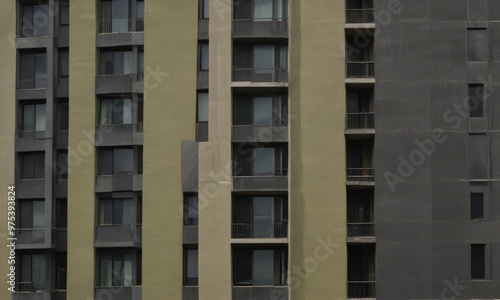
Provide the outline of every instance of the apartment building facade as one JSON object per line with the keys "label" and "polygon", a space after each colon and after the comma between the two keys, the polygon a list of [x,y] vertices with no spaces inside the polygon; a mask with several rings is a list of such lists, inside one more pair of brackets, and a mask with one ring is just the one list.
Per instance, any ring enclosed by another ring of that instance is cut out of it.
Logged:
{"label": "apartment building facade", "polygon": [[[206,300],[219,299],[492,299],[500,297],[500,207],[495,201],[500,192],[498,151],[500,126],[496,93],[500,7],[494,0],[413,1],[409,0],[207,0],[178,2],[161,0],[33,1],[3,1],[1,61],[2,98],[0,189],[7,199],[8,186],[16,186],[15,291],[9,291],[9,282],[1,284],[0,298],[20,300],[107,299],[121,300],[160,299]],[[1,247],[0,268],[9,272],[9,248]],[[2,241],[8,242],[8,228],[1,227]],[[7,204],[1,201],[0,211],[7,211]],[[7,224],[7,212],[0,218]]]}

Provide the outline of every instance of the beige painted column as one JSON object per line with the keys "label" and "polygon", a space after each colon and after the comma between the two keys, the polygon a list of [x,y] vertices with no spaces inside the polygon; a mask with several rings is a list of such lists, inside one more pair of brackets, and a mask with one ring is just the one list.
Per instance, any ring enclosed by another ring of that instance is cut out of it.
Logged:
{"label": "beige painted column", "polygon": [[196,82],[198,5],[196,1],[151,0],[146,2],[145,22],[144,132],[143,217],[143,229],[142,300],[166,299],[182,300],[183,257],[182,252],[182,228],[183,224],[182,209],[183,199],[181,181],[181,141],[195,141],[196,91]]}
{"label": "beige painted column", "polygon": [[15,48],[16,26],[16,1],[0,1],[0,41],[2,46],[0,48],[0,63],[1,67],[0,78],[0,85],[2,93],[0,100],[0,209],[0,272],[1,276],[0,285],[0,299],[11,299],[11,293],[7,289],[11,286],[6,283],[8,279],[7,275],[10,271],[11,265],[8,264],[9,254],[7,236],[7,212],[8,186],[14,184],[15,174],[15,154],[14,150],[16,117],[16,101],[15,97],[16,77],[16,52]]}
{"label": "beige painted column", "polygon": [[68,241],[67,250],[68,254],[67,293],[67,299],[94,299],[94,218],[95,196],[94,191],[95,183],[95,159],[94,146],[96,101],[95,92],[96,60],[96,1],[72,1],[70,7],[71,22],[70,29],[70,58],[69,104],[68,177]]}
{"label": "beige painted column", "polygon": [[290,42],[290,155],[291,162],[290,173],[291,228],[290,240],[290,283],[292,300],[308,300],[346,299],[347,260],[345,240],[346,236],[345,142],[344,135],[345,113],[345,65],[344,34],[345,12],[344,1],[318,0],[291,0],[290,19],[291,23]]}
{"label": "beige painted column", "polygon": [[209,37],[209,142],[200,143],[199,186],[200,215],[199,230],[199,300],[228,300],[232,299],[231,262],[231,247],[230,243],[231,231],[231,197],[232,183],[231,160],[231,126],[232,122],[231,87],[232,47],[231,31],[232,21],[232,0],[210,0]]}

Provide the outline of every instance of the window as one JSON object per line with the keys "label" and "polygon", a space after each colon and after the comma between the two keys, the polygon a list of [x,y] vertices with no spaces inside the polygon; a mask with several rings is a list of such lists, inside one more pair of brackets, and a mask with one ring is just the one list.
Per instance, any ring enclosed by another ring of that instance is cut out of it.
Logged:
{"label": "window", "polygon": [[25,228],[29,229],[34,228],[45,228],[45,206],[43,200],[20,200],[20,228]]}
{"label": "window", "polygon": [[233,199],[232,213],[233,227],[233,238],[282,238],[287,237],[288,211],[288,205],[287,198],[283,196],[238,196]]}
{"label": "window", "polygon": [[55,286],[56,290],[66,290],[67,286],[67,254],[65,253],[56,253],[56,279]]}
{"label": "window", "polygon": [[209,67],[209,47],[208,43],[204,42],[203,43],[199,43],[198,50],[198,71],[208,71]]}
{"label": "window", "polygon": [[57,199],[56,202],[56,228],[63,229],[67,228],[67,199]]}
{"label": "window", "polygon": [[262,22],[271,21],[275,20],[282,21],[288,18],[288,0],[265,0],[243,1],[235,1],[234,2],[238,2],[238,5],[234,5],[234,20],[252,20],[256,22]]}
{"label": "window", "polygon": [[199,213],[198,200],[198,195],[196,194],[188,194],[184,196],[184,225],[188,226],[193,225],[197,226],[198,224]]}
{"label": "window", "polygon": [[19,275],[20,281],[18,284],[19,291],[33,292],[34,291],[43,291],[48,290],[45,285],[46,279],[46,259],[44,254],[31,253],[29,254],[21,254],[19,259],[20,265],[20,277]]}
{"label": "window", "polygon": [[209,118],[209,96],[208,92],[199,92],[197,95],[197,122],[208,122]]}
{"label": "window", "polygon": [[39,103],[29,103],[21,105],[21,120],[20,138],[45,138],[46,120],[46,107],[45,103],[37,102]]}
{"label": "window", "polygon": [[200,0],[199,3],[199,19],[208,19],[209,17],[209,0]]}
{"label": "window", "polygon": [[68,0],[61,0],[60,3],[59,13],[60,23],[61,26],[68,26],[69,24],[69,4]]}
{"label": "window", "polygon": [[468,0],[468,20],[471,21],[488,21],[488,0]]}
{"label": "window", "polygon": [[489,57],[489,49],[488,34],[486,29],[467,29],[467,45],[468,61],[488,61]]}
{"label": "window", "polygon": [[256,45],[254,48],[254,67],[256,72],[266,73],[271,72],[275,67],[275,61],[274,63],[275,55],[275,50],[274,45]]}
{"label": "window", "polygon": [[68,152],[66,151],[61,151],[57,153],[57,177],[59,180],[68,178]]}
{"label": "window", "polygon": [[136,31],[143,31],[144,29],[144,1],[142,0],[137,0],[136,7],[136,12],[137,16],[136,23]]}
{"label": "window", "polygon": [[47,59],[45,51],[33,51],[20,51],[20,76],[19,89],[46,88],[47,84]]}
{"label": "window", "polygon": [[472,244],[471,247],[471,279],[486,279],[486,274],[485,245],[483,244]]}
{"label": "window", "polygon": [[131,175],[134,170],[134,152],[133,148],[104,148],[99,150],[99,175]]}
{"label": "window", "polygon": [[287,268],[288,254],[286,249],[258,249],[240,248],[238,247],[233,249],[233,286],[283,286],[287,284]]}
{"label": "window", "polygon": [[141,125],[142,127],[143,121],[143,114],[144,108],[143,97],[139,95],[137,103],[137,108],[138,112],[137,123]]}
{"label": "window", "polygon": [[138,81],[143,81],[144,73],[144,50],[139,50],[138,53]]}
{"label": "window", "polygon": [[288,48],[287,44],[278,43],[276,44],[260,44],[254,45],[243,43],[234,43],[234,55],[233,64],[235,69],[249,69],[253,68],[257,74],[272,74],[274,69],[287,69],[288,52]]}
{"label": "window", "polygon": [[101,51],[101,64],[100,69],[101,71],[101,75],[111,75],[132,74],[133,52],[130,50],[115,50],[113,51]]}
{"label": "window", "polygon": [[489,147],[488,136],[485,134],[469,134],[469,149],[468,153],[469,167],[469,179],[484,179],[489,178]]}
{"label": "window", "polygon": [[243,145],[234,147],[234,164],[235,176],[287,176],[288,168],[288,150],[286,145],[271,147],[250,147]]}
{"label": "window", "polygon": [[484,219],[486,214],[486,205],[489,200],[489,188],[488,183],[484,183],[472,182],[470,185],[470,220]]}
{"label": "window", "polygon": [[38,4],[23,4],[20,6],[22,11],[22,16],[20,24],[20,37],[33,37],[48,36],[49,20],[50,20],[49,13],[49,8],[47,3],[40,3]]}
{"label": "window", "polygon": [[198,249],[185,249],[184,252],[184,286],[198,286]]}
{"label": "window", "polygon": [[124,286],[126,287],[140,285],[141,283],[141,267],[140,265],[141,257],[140,253],[132,250],[125,249],[123,250],[102,250],[99,254],[99,275],[98,286],[103,287],[118,286],[116,287]]}
{"label": "window", "polygon": [[129,32],[129,0],[101,0],[101,11],[100,32],[108,33],[111,32]]}
{"label": "window", "polygon": [[484,117],[484,86],[481,84],[470,84],[469,87],[469,116],[472,117]]}
{"label": "window", "polygon": [[275,95],[236,95],[233,101],[234,113],[233,121],[234,125],[273,126],[286,126],[288,123],[288,100],[286,94],[277,94]]}
{"label": "window", "polygon": [[44,152],[31,152],[29,153],[24,153],[20,154],[20,163],[21,167],[20,172],[20,180],[35,179],[43,179],[45,174],[45,157]]}
{"label": "window", "polygon": [[127,225],[136,223],[134,220],[134,202],[132,198],[103,198],[99,200],[99,216],[98,225],[105,225],[122,224]]}
{"label": "window", "polygon": [[100,102],[100,125],[111,125],[132,124],[132,102],[131,98],[103,98]]}
{"label": "window", "polygon": [[69,104],[67,100],[59,100],[57,106],[57,125],[59,130],[68,130],[69,122]]}
{"label": "window", "polygon": [[69,51],[66,49],[61,49],[59,52],[59,74],[61,78],[68,78],[69,76]]}

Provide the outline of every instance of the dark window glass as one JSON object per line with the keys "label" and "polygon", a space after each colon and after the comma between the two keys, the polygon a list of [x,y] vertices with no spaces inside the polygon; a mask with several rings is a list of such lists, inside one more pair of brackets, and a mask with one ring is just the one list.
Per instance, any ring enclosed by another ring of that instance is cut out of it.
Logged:
{"label": "dark window glass", "polygon": [[185,208],[184,215],[184,225],[198,225],[198,195],[194,194],[187,194],[189,195],[185,195],[184,204],[184,210]]}
{"label": "dark window glass", "polygon": [[57,199],[56,204],[56,227],[62,229],[67,228],[67,199]]}
{"label": "dark window glass", "polygon": [[101,75],[112,75],[131,74],[132,70],[133,58],[133,52],[129,50],[128,51],[122,50],[117,50],[115,51],[102,51],[101,54],[100,67]]}
{"label": "dark window glass", "polygon": [[209,116],[209,94],[206,92],[201,92],[203,93],[198,93],[197,98],[197,122],[208,122]]}
{"label": "dark window glass", "polygon": [[[45,205],[43,200],[20,200],[20,228],[45,228]],[[33,237],[38,234],[44,236],[44,231],[33,231]]]}
{"label": "dark window glass", "polygon": [[129,32],[130,27],[129,18],[130,20],[129,7],[129,0],[101,0],[101,18],[99,31],[102,33],[119,32]]}
{"label": "dark window glass", "polygon": [[37,4],[21,4],[22,13],[20,27],[20,37],[35,37],[46,36],[48,35],[49,21],[50,20],[49,13],[49,9],[48,4],[39,3]]}
{"label": "dark window glass", "polygon": [[47,84],[47,58],[45,52],[37,51],[24,51],[20,53],[20,64],[19,89],[46,88]]}
{"label": "dark window glass", "polygon": [[208,43],[201,43],[199,44],[198,55],[198,70],[201,71],[208,71],[209,67],[209,48]]}
{"label": "dark window glass", "polygon": [[56,284],[55,288],[58,290],[66,290],[67,284],[67,254],[65,253],[56,253]]}
{"label": "dark window glass", "polygon": [[36,153],[24,153],[20,155],[21,165],[21,179],[43,179],[45,174],[44,175],[45,167],[45,158],[43,152],[38,152]]}
{"label": "dark window glass", "polygon": [[21,124],[20,137],[29,137],[42,138],[45,136],[46,122],[46,107],[45,103],[32,103],[28,104],[22,104],[21,109],[22,119]]}
{"label": "dark window glass", "polygon": [[467,45],[468,61],[488,61],[489,57],[489,50],[488,33],[486,29],[467,29]]}
{"label": "dark window glass", "polygon": [[288,100],[286,95],[279,94],[275,95],[252,95],[236,95],[233,102],[233,125],[243,125],[264,126],[268,127],[273,126],[285,126],[288,122],[288,106],[287,102]]}
{"label": "dark window glass", "polygon": [[489,177],[489,165],[488,136],[485,134],[469,134],[469,151],[468,155],[469,165],[469,179],[485,179]]}
{"label": "dark window glass", "polygon": [[47,290],[46,283],[46,260],[44,254],[21,254],[19,259],[20,263],[20,281],[18,284],[19,291],[31,292],[42,291]]}
{"label": "dark window glass", "polygon": [[184,252],[185,257],[184,258],[184,285],[187,286],[197,286],[198,284],[198,249],[186,249]]}
{"label": "dark window glass", "polygon": [[134,209],[133,204],[134,202],[132,198],[120,199],[122,198],[104,198],[100,199],[99,212],[99,225],[113,225],[111,224],[119,225],[123,224],[126,225],[135,224],[134,219]]}
{"label": "dark window glass", "polygon": [[483,219],[484,217],[484,194],[482,193],[471,193],[470,197],[471,203],[471,218],[472,220],[477,219]]}
{"label": "dark window glass", "polygon": [[69,76],[69,51],[67,50],[61,50],[59,53],[60,74],[60,77],[64,78],[68,78]]}
{"label": "dark window glass", "polygon": [[69,105],[68,101],[59,101],[58,104],[58,129],[61,130],[68,130],[69,122]]}
{"label": "dark window glass", "polygon": [[105,98],[100,100],[100,125],[109,125],[132,124],[132,98]]}
{"label": "dark window glass", "polygon": [[485,245],[483,244],[475,244],[471,245],[471,279],[485,279]]}
{"label": "dark window glass", "polygon": [[115,148],[113,149],[101,149],[99,152],[99,175],[131,175],[134,170],[134,150],[131,148]]}
{"label": "dark window glass", "polygon": [[69,25],[69,5],[68,1],[62,1],[60,4],[60,24],[61,26],[65,26]]}
{"label": "dark window glass", "polygon": [[484,88],[482,84],[472,84],[470,85],[469,86],[469,111],[470,117],[484,117]]}
{"label": "dark window glass", "polygon": [[104,250],[99,252],[99,275],[98,286],[103,287],[117,286],[118,287],[127,287],[141,284],[140,279],[140,254],[135,254],[135,251],[125,250]]}
{"label": "dark window glass", "polygon": [[59,152],[57,155],[57,175],[59,179],[67,179],[68,177],[68,153],[66,152]]}

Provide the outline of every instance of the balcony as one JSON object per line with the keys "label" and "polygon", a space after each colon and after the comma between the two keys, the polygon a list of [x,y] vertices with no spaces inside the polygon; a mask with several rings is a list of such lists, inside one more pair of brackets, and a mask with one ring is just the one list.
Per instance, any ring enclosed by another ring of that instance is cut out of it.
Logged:
{"label": "balcony", "polygon": [[233,289],[233,300],[243,300],[266,299],[270,299],[289,300],[289,288],[285,286],[282,287],[278,286],[261,286],[263,287],[255,286],[246,286],[248,287],[240,286],[234,286]]}
{"label": "balcony", "polygon": [[264,225],[236,223],[233,223],[232,228],[232,238],[239,239],[264,238],[286,238],[288,230],[288,223],[278,223],[271,225]]}
{"label": "balcony", "polygon": [[347,242],[354,243],[375,243],[375,223],[347,223]]}
{"label": "balcony", "polygon": [[286,84],[288,81],[288,72],[286,68],[272,68],[266,69],[244,68],[233,68],[233,72],[232,79],[233,82],[240,82],[263,83],[281,83]]}
{"label": "balcony", "polygon": [[95,292],[95,299],[119,300],[142,300],[142,286],[125,286],[123,287],[96,287]]}
{"label": "balcony", "polygon": [[347,113],[346,116],[346,129],[374,129],[374,114],[373,112],[363,113],[365,112],[361,112],[359,113]]}
{"label": "balcony", "polygon": [[233,20],[232,35],[233,38],[288,38],[288,20],[285,18],[274,18],[270,19],[263,20],[247,19],[237,19]]}
{"label": "balcony", "polygon": [[142,225],[136,224],[113,224],[109,225],[96,225],[95,242],[95,247],[116,247],[120,246],[127,247],[140,247],[142,240]]}
{"label": "balcony", "polygon": [[120,19],[100,20],[99,24],[98,33],[120,33],[135,32],[139,32],[144,31],[144,18],[138,18],[136,19]]}
{"label": "balcony", "polygon": [[365,61],[359,62],[361,61],[357,61],[353,62],[351,61],[346,63],[346,77],[349,78],[373,78],[374,76],[374,62],[372,61],[365,62]]}
{"label": "balcony", "polygon": [[372,168],[347,168],[346,171],[347,177],[347,181],[350,182],[373,182],[374,180],[374,169]]}
{"label": "balcony", "polygon": [[16,231],[17,245],[22,247],[26,246],[28,247],[37,245],[39,246],[43,245],[48,241],[48,237],[50,230],[49,228],[24,228],[18,229]]}
{"label": "balcony", "polygon": [[376,297],[376,282],[374,281],[351,281],[347,282],[347,298],[352,299],[367,298],[371,298],[375,299]]}
{"label": "balcony", "polygon": [[373,8],[369,8],[367,9],[347,9],[346,12],[346,23],[351,24],[370,23],[374,23],[374,10]]}

